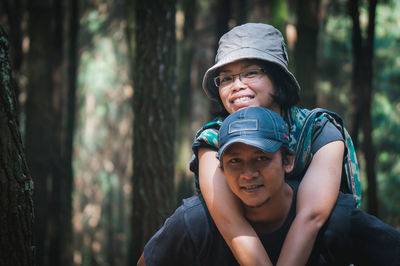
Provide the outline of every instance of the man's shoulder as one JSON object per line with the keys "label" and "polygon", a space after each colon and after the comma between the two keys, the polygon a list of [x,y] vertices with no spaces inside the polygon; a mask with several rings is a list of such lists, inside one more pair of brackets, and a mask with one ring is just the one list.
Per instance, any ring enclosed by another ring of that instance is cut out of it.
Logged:
{"label": "man's shoulder", "polygon": [[183,203],[180,208],[182,209],[184,222],[190,233],[192,238],[196,238],[200,235],[208,234],[209,233],[213,233],[214,224],[208,210],[204,200],[201,194],[184,199],[183,198]]}
{"label": "man's shoulder", "polygon": [[199,258],[201,262],[204,253],[203,249],[208,246],[207,244],[210,238],[209,233],[210,224],[207,216],[208,214],[205,204],[201,196],[197,195],[183,200],[183,202],[165,222],[164,224],[149,241],[144,248],[144,256],[147,265],[165,265],[166,260],[173,265],[191,265]]}
{"label": "man's shoulder", "polygon": [[[198,215],[203,216],[205,216],[200,218],[204,218],[208,215],[208,210],[201,194],[198,194],[182,200],[182,204],[181,205],[178,209],[182,209],[181,210],[185,215],[185,217],[190,216],[198,216]],[[201,217],[197,217],[195,218],[199,218]]]}

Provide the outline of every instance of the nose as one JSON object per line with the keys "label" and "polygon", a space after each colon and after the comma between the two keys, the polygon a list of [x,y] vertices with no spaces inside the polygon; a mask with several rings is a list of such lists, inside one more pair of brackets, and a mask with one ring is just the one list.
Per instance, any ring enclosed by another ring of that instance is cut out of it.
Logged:
{"label": "nose", "polygon": [[235,91],[237,91],[246,87],[246,85],[241,79],[241,78],[240,74],[236,74],[238,75],[234,75],[233,78],[232,89]]}
{"label": "nose", "polygon": [[243,179],[250,180],[256,178],[258,174],[258,170],[251,164],[246,164],[242,169],[240,176]]}

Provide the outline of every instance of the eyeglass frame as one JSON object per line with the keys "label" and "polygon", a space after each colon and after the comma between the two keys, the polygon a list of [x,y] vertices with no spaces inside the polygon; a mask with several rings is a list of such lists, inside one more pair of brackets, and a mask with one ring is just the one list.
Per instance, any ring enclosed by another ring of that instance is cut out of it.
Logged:
{"label": "eyeglass frame", "polygon": [[217,79],[221,77],[227,77],[225,76],[232,77],[232,83],[226,85],[224,86],[228,86],[234,83],[235,79],[235,76],[239,76],[239,80],[242,82],[247,84],[247,82],[243,81],[242,78],[242,74],[246,72],[249,72],[257,70],[257,71],[261,71],[261,73],[257,73],[257,75],[261,74],[262,73],[266,74],[265,69],[263,68],[257,68],[253,69],[250,69],[240,72],[236,74],[230,75],[224,75],[226,76],[219,75],[213,78],[214,84],[217,88],[221,87],[221,85],[218,85]]}

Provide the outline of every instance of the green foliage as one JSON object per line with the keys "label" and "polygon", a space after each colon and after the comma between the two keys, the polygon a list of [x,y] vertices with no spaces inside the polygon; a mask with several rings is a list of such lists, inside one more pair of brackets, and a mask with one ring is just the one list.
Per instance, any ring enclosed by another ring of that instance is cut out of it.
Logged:
{"label": "green foliage", "polygon": [[[391,0],[384,3],[379,3],[377,7],[374,49],[374,72],[372,112],[373,134],[374,145],[377,155],[376,168],[381,212],[379,217],[395,226],[400,225],[400,209],[399,205],[400,199],[400,153],[400,144],[398,140],[400,135],[400,91],[398,87],[400,80],[400,34],[399,30],[400,22],[398,15],[400,11],[400,5],[398,1]],[[325,107],[341,114],[345,119],[345,125],[350,122],[348,115],[350,101],[349,97],[352,71],[352,47],[351,43],[352,23],[347,11],[347,1],[332,1],[327,7],[327,17],[322,22],[318,60],[320,69],[317,87],[320,103]],[[361,19],[360,19],[364,34],[367,21],[366,1],[362,1],[363,6],[360,10]],[[361,170],[365,170],[365,164],[362,157],[362,148],[357,151],[360,161]],[[362,173],[363,186],[366,190],[366,182],[365,173]]]}
{"label": "green foliage", "polygon": [[377,10],[377,17],[375,47],[374,82],[375,94],[373,104],[373,121],[374,129],[373,134],[375,146],[378,152],[377,161],[377,173],[379,189],[379,198],[381,202],[382,218],[394,225],[400,226],[400,209],[399,205],[400,199],[400,144],[399,140],[400,132],[400,92],[399,88],[400,76],[400,34],[399,30],[400,22],[398,15],[400,12],[400,2],[392,0],[385,5],[378,5]]}

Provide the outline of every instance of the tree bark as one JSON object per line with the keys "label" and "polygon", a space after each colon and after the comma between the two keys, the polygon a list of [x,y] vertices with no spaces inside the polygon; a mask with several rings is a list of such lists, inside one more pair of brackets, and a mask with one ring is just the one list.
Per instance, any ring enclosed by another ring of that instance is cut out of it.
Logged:
{"label": "tree bark", "polygon": [[178,80],[179,102],[178,104],[179,128],[184,130],[180,130],[179,134],[186,132],[188,124],[190,123],[191,117],[192,100],[191,89],[191,66],[194,53],[193,44],[195,40],[194,37],[197,4],[196,1],[188,0],[180,0],[181,7],[184,14],[184,25],[182,30],[183,34],[183,39],[179,41],[179,56],[180,60],[178,61],[179,73]]}
{"label": "tree bark", "polygon": [[368,212],[376,216],[377,216],[379,211],[378,207],[377,188],[375,165],[376,157],[375,149],[373,144],[372,133],[373,128],[372,125],[372,116],[371,111],[373,87],[372,83],[373,81],[373,53],[374,47],[375,25],[375,19],[377,0],[368,0],[369,21],[367,31],[367,37],[365,49],[364,79],[365,84],[363,93],[365,110],[363,112],[365,116],[363,127],[364,140],[363,141],[363,148],[366,160],[366,164],[368,183],[368,200],[367,204]]}
{"label": "tree bark", "polygon": [[[24,10],[24,1],[20,0],[4,0],[3,3],[4,10],[7,15],[7,22],[9,26],[9,30],[10,52],[10,59],[13,76],[12,82],[14,83],[13,85],[16,95],[17,100],[21,90],[18,82],[21,72],[22,65],[24,57],[22,47],[23,33],[22,29]],[[19,104],[17,101],[17,114],[19,115],[20,111]]]}
{"label": "tree bark", "polygon": [[65,180],[63,190],[64,191],[65,209],[63,213],[65,225],[63,231],[64,239],[62,248],[63,252],[62,261],[64,265],[71,265],[73,254],[73,240],[72,217],[72,203],[73,181],[74,174],[73,169],[73,146],[75,127],[76,103],[77,78],[78,66],[79,62],[78,57],[78,50],[79,44],[78,40],[79,32],[79,22],[80,14],[78,0],[69,0],[69,28],[68,67],[67,73],[68,77],[67,104],[66,114],[65,149],[64,158],[65,168]]}
{"label": "tree bark", "polygon": [[[219,40],[222,36],[224,34],[229,30],[229,21],[231,17],[232,11],[231,13],[232,7],[232,0],[222,0],[216,2],[214,9],[215,19],[215,32],[214,59],[219,45]],[[219,103],[214,101],[210,101],[210,113],[211,115],[209,119],[213,119],[215,115],[220,112],[222,108]]]}
{"label": "tree bark", "polygon": [[319,20],[318,15],[320,0],[298,0],[296,4],[297,16],[297,33],[298,38],[295,47],[294,57],[295,61],[295,68],[296,76],[302,89],[301,92],[301,105],[311,109],[316,106],[316,93],[315,88],[317,65],[316,66],[317,58],[317,46],[318,40]]}
{"label": "tree bark", "polygon": [[19,127],[17,120],[16,98],[12,85],[12,81],[11,70],[8,57],[8,44],[6,34],[0,25],[0,135],[0,242],[0,265],[9,266],[15,266],[34,265],[32,228],[33,224],[33,203],[32,199],[33,187],[33,182],[29,173],[25,158]]}
{"label": "tree bark", "polygon": [[65,125],[71,130],[71,120],[66,121],[66,104],[67,88],[65,84],[67,80],[66,76],[64,47],[65,47],[64,28],[65,1],[48,0],[44,1],[28,1],[30,48],[28,58],[28,76],[29,80],[26,110],[26,137],[27,159],[36,183],[36,189],[34,197],[36,208],[35,239],[37,246],[37,265],[70,265],[72,261],[71,214],[72,170],[71,160],[72,152],[72,131],[67,131]]}
{"label": "tree bark", "polygon": [[163,223],[166,217],[171,214],[174,203],[173,183],[174,169],[175,112],[176,87],[174,80],[176,48],[175,33],[175,0],[141,1],[137,0],[134,5],[135,19],[135,40],[136,38],[134,76],[135,88],[133,102],[134,115],[133,174],[133,210],[132,217],[130,257],[128,261],[129,266],[136,263],[143,249],[144,245],[155,232]]}
{"label": "tree bark", "polygon": [[360,24],[359,19],[358,0],[349,0],[349,12],[353,23],[352,34],[352,42],[353,64],[352,74],[351,89],[351,103],[349,112],[351,119],[349,129],[352,139],[356,149],[357,149],[358,145],[358,138],[361,120],[362,112],[362,101],[360,100],[362,96],[362,84],[363,80],[362,76],[362,66],[364,65],[363,60],[364,60],[363,55],[362,40]]}
{"label": "tree bark", "polygon": [[52,82],[51,57],[50,53],[52,45],[51,32],[51,16],[52,12],[50,0],[45,1],[28,1],[28,8],[30,19],[28,26],[28,31],[30,38],[30,45],[27,64],[28,68],[28,78],[29,80],[26,107],[26,122],[25,129],[26,157],[35,185],[34,200],[35,210],[34,238],[36,247],[35,252],[36,265],[49,265],[45,261],[45,255],[48,254],[48,246],[46,245],[48,237],[48,218],[49,200],[47,187],[53,176],[52,168],[53,156],[52,138],[53,138],[51,129],[53,125],[52,115],[53,111],[51,107],[52,103]]}

